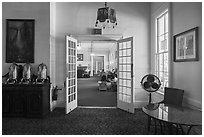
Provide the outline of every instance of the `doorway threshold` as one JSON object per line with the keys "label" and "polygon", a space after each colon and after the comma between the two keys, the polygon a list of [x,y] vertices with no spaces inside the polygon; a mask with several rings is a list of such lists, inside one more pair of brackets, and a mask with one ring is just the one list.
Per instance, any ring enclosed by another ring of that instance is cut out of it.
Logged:
{"label": "doorway threshold", "polygon": [[101,108],[105,109],[103,108],[113,109],[117,109],[117,107],[107,107],[95,106],[78,106],[78,108]]}

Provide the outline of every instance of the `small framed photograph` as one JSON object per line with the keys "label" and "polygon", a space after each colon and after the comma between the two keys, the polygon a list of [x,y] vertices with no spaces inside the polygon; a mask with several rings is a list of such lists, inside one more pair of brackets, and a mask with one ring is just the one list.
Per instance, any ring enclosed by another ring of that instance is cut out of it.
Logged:
{"label": "small framed photograph", "polygon": [[35,20],[33,19],[7,19],[6,22],[7,27],[6,28],[6,63],[10,63],[14,62],[19,63],[25,63],[29,62],[30,63],[34,63],[34,43],[35,37],[34,39],[35,34],[35,30],[34,25]]}
{"label": "small framed photograph", "polygon": [[173,37],[174,43],[174,62],[178,62],[193,61],[198,61],[198,27],[196,27],[191,29],[176,35]]}
{"label": "small framed photograph", "polygon": [[83,54],[77,54],[77,61],[83,61]]}

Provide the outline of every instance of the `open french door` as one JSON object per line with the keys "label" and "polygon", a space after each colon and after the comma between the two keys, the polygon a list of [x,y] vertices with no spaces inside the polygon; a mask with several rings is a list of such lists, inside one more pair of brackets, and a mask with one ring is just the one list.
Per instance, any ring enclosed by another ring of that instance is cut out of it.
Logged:
{"label": "open french door", "polygon": [[123,110],[127,111],[131,113],[134,113],[133,94],[133,41],[134,37],[132,37],[123,39],[117,41],[118,60],[117,65],[118,63],[118,71],[117,96],[117,107]]}
{"label": "open french door", "polygon": [[77,40],[69,36],[66,36],[66,94],[65,113],[67,114],[73,110],[77,107],[77,77],[76,70],[77,52],[76,48],[77,46]]}

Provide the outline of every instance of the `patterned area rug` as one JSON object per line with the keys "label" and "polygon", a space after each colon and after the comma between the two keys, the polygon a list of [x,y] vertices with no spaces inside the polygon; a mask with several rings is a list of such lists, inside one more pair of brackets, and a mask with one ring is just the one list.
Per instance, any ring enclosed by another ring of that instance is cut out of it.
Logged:
{"label": "patterned area rug", "polygon": [[[56,108],[55,110],[45,117],[41,119],[33,118],[2,118],[2,134],[5,135],[149,135],[154,134],[154,130],[153,128],[147,133],[147,116],[143,113],[141,109],[136,109],[135,115],[119,109],[111,109],[93,108],[95,109],[87,108],[78,108],[73,111],[69,114],[65,115],[64,112],[66,111],[62,108]],[[168,134],[167,132],[163,134]]]}

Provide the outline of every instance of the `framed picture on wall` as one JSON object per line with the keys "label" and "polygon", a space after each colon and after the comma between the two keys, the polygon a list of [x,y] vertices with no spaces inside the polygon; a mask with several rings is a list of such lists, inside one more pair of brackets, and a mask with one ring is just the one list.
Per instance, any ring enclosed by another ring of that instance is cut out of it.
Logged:
{"label": "framed picture on wall", "polygon": [[191,29],[176,35],[173,37],[174,43],[174,62],[178,62],[191,61],[198,61],[198,27],[194,27],[196,28]]}
{"label": "framed picture on wall", "polygon": [[83,54],[77,54],[77,61],[83,61]]}
{"label": "framed picture on wall", "polygon": [[6,63],[10,63],[14,62],[19,63],[25,63],[29,62],[30,63],[34,63],[34,35],[35,37],[34,19],[7,19],[6,22]]}

